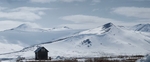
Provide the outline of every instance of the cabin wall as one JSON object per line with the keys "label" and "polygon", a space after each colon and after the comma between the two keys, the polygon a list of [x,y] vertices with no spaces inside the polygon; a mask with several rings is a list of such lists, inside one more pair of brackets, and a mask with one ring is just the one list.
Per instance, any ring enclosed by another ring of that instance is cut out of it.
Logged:
{"label": "cabin wall", "polygon": [[36,53],[35,57],[36,55],[36,60],[47,60],[48,58],[48,53],[46,52],[40,52]]}

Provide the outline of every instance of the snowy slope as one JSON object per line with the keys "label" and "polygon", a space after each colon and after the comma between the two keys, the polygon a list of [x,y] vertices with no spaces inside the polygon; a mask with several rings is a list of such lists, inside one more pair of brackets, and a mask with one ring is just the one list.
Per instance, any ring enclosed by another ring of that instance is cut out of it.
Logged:
{"label": "snowy slope", "polygon": [[17,51],[23,48],[23,47],[17,44],[2,43],[0,41],[0,51],[1,49],[0,53],[4,53],[9,52]]}
{"label": "snowy slope", "polygon": [[[136,32],[129,30],[123,29],[119,27],[118,27],[111,23],[108,23],[104,25],[103,26],[88,30],[83,31],[76,34],[70,36],[66,38],[65,37],[61,39],[56,40],[35,45],[31,46],[17,52],[13,52],[12,54],[4,54],[6,55],[1,54],[0,57],[8,57],[10,55],[14,55],[10,57],[13,57],[19,55],[19,54],[24,57],[34,57],[34,50],[40,46],[43,46],[49,50],[49,56],[89,56],[87,57],[92,56],[92,57],[94,56],[111,55],[118,55],[123,54],[127,55],[138,54],[145,54],[149,52],[150,51],[149,46],[150,48],[150,37],[149,37],[144,34]],[[148,32],[147,35],[149,34]]]}
{"label": "snowy slope", "polygon": [[37,25],[32,23],[33,24],[27,23],[23,24],[22,24],[17,27],[7,30],[3,31],[0,31],[0,42],[6,42],[14,44],[17,44],[25,46],[29,46],[31,45],[40,43],[45,42],[52,40],[53,40],[63,37],[71,35],[77,32],[82,31],[81,29],[72,29],[68,27],[64,26],[65,27],[50,28],[42,28]]}
{"label": "snowy slope", "polygon": [[134,26],[131,28],[131,29],[135,31],[148,32],[150,32],[150,24],[139,24]]}

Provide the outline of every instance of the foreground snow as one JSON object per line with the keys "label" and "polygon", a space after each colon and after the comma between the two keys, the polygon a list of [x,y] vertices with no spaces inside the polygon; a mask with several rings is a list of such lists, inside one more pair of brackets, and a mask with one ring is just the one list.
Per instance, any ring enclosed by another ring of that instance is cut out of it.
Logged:
{"label": "foreground snow", "polygon": [[23,49],[23,47],[17,44],[2,43],[0,41],[0,51],[1,49],[0,53],[12,52],[17,51]]}

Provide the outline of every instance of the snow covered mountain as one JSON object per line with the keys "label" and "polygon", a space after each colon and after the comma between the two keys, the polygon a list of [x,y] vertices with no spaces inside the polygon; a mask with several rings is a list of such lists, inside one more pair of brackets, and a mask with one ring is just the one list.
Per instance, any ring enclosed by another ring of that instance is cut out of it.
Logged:
{"label": "snow covered mountain", "polygon": [[22,24],[17,27],[7,30],[3,31],[0,31],[0,42],[5,43],[5,42],[13,44],[17,44],[25,46],[29,46],[31,45],[40,43],[45,42],[52,40],[58,39],[59,38],[68,36],[80,31],[84,30],[82,29],[72,29],[66,26],[62,27],[52,28],[42,28],[35,24],[35,26],[32,22],[32,24],[26,23],[24,24]]}
{"label": "snow covered mountain", "polygon": [[131,29],[135,31],[148,32],[150,32],[150,24],[139,24],[134,26],[131,28]]}
{"label": "snow covered mountain", "polygon": [[103,26],[92,29],[81,32],[78,34],[99,34],[106,33],[111,31],[115,32],[120,30],[117,28],[120,28],[116,26],[112,23],[108,23],[104,25]]}
{"label": "snow covered mountain", "polygon": [[[150,33],[147,33],[147,35],[144,35],[140,33],[133,31],[124,29],[117,26],[112,23],[108,23],[104,25],[103,26],[92,29],[87,30],[83,31],[80,32],[69,36],[59,37],[61,39],[53,40],[48,42],[38,43],[34,45],[27,47],[19,51],[9,53],[9,52],[6,54],[2,53],[1,52],[0,57],[10,57],[10,55],[12,55],[11,57],[17,57],[15,56],[19,55],[23,57],[34,57],[34,50],[39,47],[42,46],[43,46],[49,50],[49,56],[79,56],[84,56],[88,57],[92,56],[112,55],[118,55],[123,54],[127,55],[138,54],[145,54],[149,52],[150,52],[150,48],[149,50],[150,44],[150,37],[148,36],[146,36],[150,34]],[[51,38],[52,37],[46,36],[47,38]],[[37,38],[39,37],[34,37]],[[42,39],[41,37],[40,39]],[[31,37],[31,34],[30,35]]]}
{"label": "snow covered mountain", "polygon": [[22,24],[17,27],[10,29],[4,31],[16,31],[29,32],[42,32],[55,31],[59,31],[72,29],[68,27],[67,26],[54,28],[41,28],[41,27],[37,25],[32,23],[33,24],[29,23],[25,23],[23,24]]}

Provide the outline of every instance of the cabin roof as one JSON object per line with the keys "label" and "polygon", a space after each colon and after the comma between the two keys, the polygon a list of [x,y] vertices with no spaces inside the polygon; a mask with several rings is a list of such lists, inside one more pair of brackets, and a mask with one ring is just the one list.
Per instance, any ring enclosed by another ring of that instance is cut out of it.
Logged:
{"label": "cabin roof", "polygon": [[44,47],[40,47],[38,48],[33,52],[38,52],[42,49],[45,49],[47,53],[48,52],[50,52]]}

